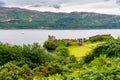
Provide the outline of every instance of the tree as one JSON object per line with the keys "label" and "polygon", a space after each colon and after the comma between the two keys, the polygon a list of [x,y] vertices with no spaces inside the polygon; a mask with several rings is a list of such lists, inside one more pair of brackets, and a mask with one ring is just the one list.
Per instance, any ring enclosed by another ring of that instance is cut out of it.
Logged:
{"label": "tree", "polygon": [[54,42],[49,41],[45,41],[47,42],[44,42],[43,48],[44,47],[48,50],[55,50],[57,46]]}
{"label": "tree", "polygon": [[56,50],[56,54],[59,56],[68,57],[69,55],[69,50],[65,47],[58,47]]}

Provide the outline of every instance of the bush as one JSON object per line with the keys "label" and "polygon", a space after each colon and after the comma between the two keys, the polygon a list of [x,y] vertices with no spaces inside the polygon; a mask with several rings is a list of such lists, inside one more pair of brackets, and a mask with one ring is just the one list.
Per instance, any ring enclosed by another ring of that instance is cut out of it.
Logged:
{"label": "bush", "polygon": [[75,56],[73,55],[72,55],[68,58],[70,58],[70,62],[75,63],[77,62],[77,60]]}
{"label": "bush", "polygon": [[85,64],[86,63],[87,63],[91,61],[96,57],[99,57],[101,55],[106,55],[108,57],[120,57],[120,40],[115,40],[113,41],[109,41],[103,44],[97,46],[91,53],[84,57]]}
{"label": "bush", "polygon": [[89,37],[88,41],[92,42],[103,41],[113,40],[115,38],[113,37],[109,34],[105,34],[103,35],[98,35],[90,37]]}
{"label": "bush", "polygon": [[24,45],[23,48],[23,53],[22,51],[23,57],[25,60],[23,61],[25,61],[24,65],[25,63],[29,65],[29,67],[33,68],[40,65],[45,63],[48,62],[52,61],[53,59],[52,55],[46,54],[44,49],[42,49],[40,45],[36,43],[32,44],[34,45]]}
{"label": "bush", "polygon": [[58,47],[56,50],[56,54],[59,56],[68,57],[69,56],[69,52],[68,48],[64,47]]}
{"label": "bush", "polygon": [[15,46],[17,45],[12,46],[8,44],[6,44],[0,43],[0,65],[2,65],[10,61],[17,60],[17,61],[21,59],[22,58],[21,55],[22,57],[21,53],[22,49],[20,46]]}
{"label": "bush", "polygon": [[86,66],[85,65],[82,69],[81,67],[81,70],[78,77],[79,77],[79,80],[119,80],[120,78],[120,60],[119,62],[120,58],[108,58],[104,56],[100,56],[100,57],[94,59],[91,63]]}
{"label": "bush", "polygon": [[43,48],[44,47],[48,50],[55,50],[57,46],[54,42],[49,41],[45,41],[47,42],[44,42]]}
{"label": "bush", "polygon": [[66,47],[70,46],[70,42],[69,42],[62,40],[56,40],[56,42],[55,42],[58,48],[60,46],[65,46]]}
{"label": "bush", "polygon": [[12,45],[0,43],[0,65],[3,65],[9,62],[10,62],[19,66],[23,66],[25,64],[29,64],[27,65],[31,68],[33,68],[40,65],[45,63],[48,62],[52,61],[53,59],[52,55],[47,54],[43,48],[37,43],[35,43],[32,45],[25,45],[21,46],[13,45],[12,47]]}
{"label": "bush", "polygon": [[[35,68],[34,71],[34,75],[40,76],[44,76],[48,77],[49,75],[53,75],[59,73],[57,74],[61,74],[63,71],[62,67],[64,66],[61,65],[55,61],[55,62],[48,63],[41,66]],[[39,74],[41,75],[38,75]]]}
{"label": "bush", "polygon": [[[115,41],[110,41],[104,44],[102,44],[95,48],[93,52],[95,56],[99,56],[100,54],[104,54],[108,57],[115,57],[113,56],[118,57],[120,57],[120,40],[113,40]],[[96,54],[95,55],[95,53],[96,53]]]}
{"label": "bush", "polygon": [[6,64],[0,67],[0,80],[20,80],[18,79],[27,80],[34,80],[31,78],[33,78],[31,69],[27,66],[25,66],[21,67],[21,68],[13,64],[9,63]]}

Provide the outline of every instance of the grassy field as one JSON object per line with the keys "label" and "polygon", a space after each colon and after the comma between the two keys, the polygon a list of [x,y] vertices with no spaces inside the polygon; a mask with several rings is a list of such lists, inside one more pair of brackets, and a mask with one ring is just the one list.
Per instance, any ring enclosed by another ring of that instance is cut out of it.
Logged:
{"label": "grassy field", "polygon": [[84,56],[88,53],[99,44],[102,42],[98,42],[96,43],[85,43],[85,45],[83,46],[75,45],[77,46],[72,46],[68,47],[69,51],[70,51],[70,55],[75,55],[75,57],[77,57],[79,59]]}

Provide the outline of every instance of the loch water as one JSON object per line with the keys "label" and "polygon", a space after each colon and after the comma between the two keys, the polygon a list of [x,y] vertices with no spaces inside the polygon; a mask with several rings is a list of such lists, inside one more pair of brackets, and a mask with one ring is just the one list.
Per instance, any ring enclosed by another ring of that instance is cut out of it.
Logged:
{"label": "loch water", "polygon": [[23,29],[21,30],[0,30],[0,42],[12,44],[14,45],[15,44],[20,45],[27,44],[31,44],[35,42],[36,42],[42,45],[44,42],[45,41],[48,39],[48,35],[51,35],[56,36],[57,39],[67,39],[65,38],[70,39],[85,38],[90,38],[88,37],[100,34],[110,34],[114,37],[116,37],[114,38],[120,37],[120,29],[108,29],[92,30],[48,30],[32,29]]}

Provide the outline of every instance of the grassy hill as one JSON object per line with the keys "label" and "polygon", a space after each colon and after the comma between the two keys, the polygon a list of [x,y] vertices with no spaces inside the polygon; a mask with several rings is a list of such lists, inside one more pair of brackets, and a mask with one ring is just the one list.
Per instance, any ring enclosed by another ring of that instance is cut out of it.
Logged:
{"label": "grassy hill", "polygon": [[0,28],[3,29],[116,29],[120,28],[120,16],[116,15],[110,15],[94,13],[82,12],[63,13],[44,12],[40,12],[36,11],[23,9],[17,8],[12,8],[0,7]]}

